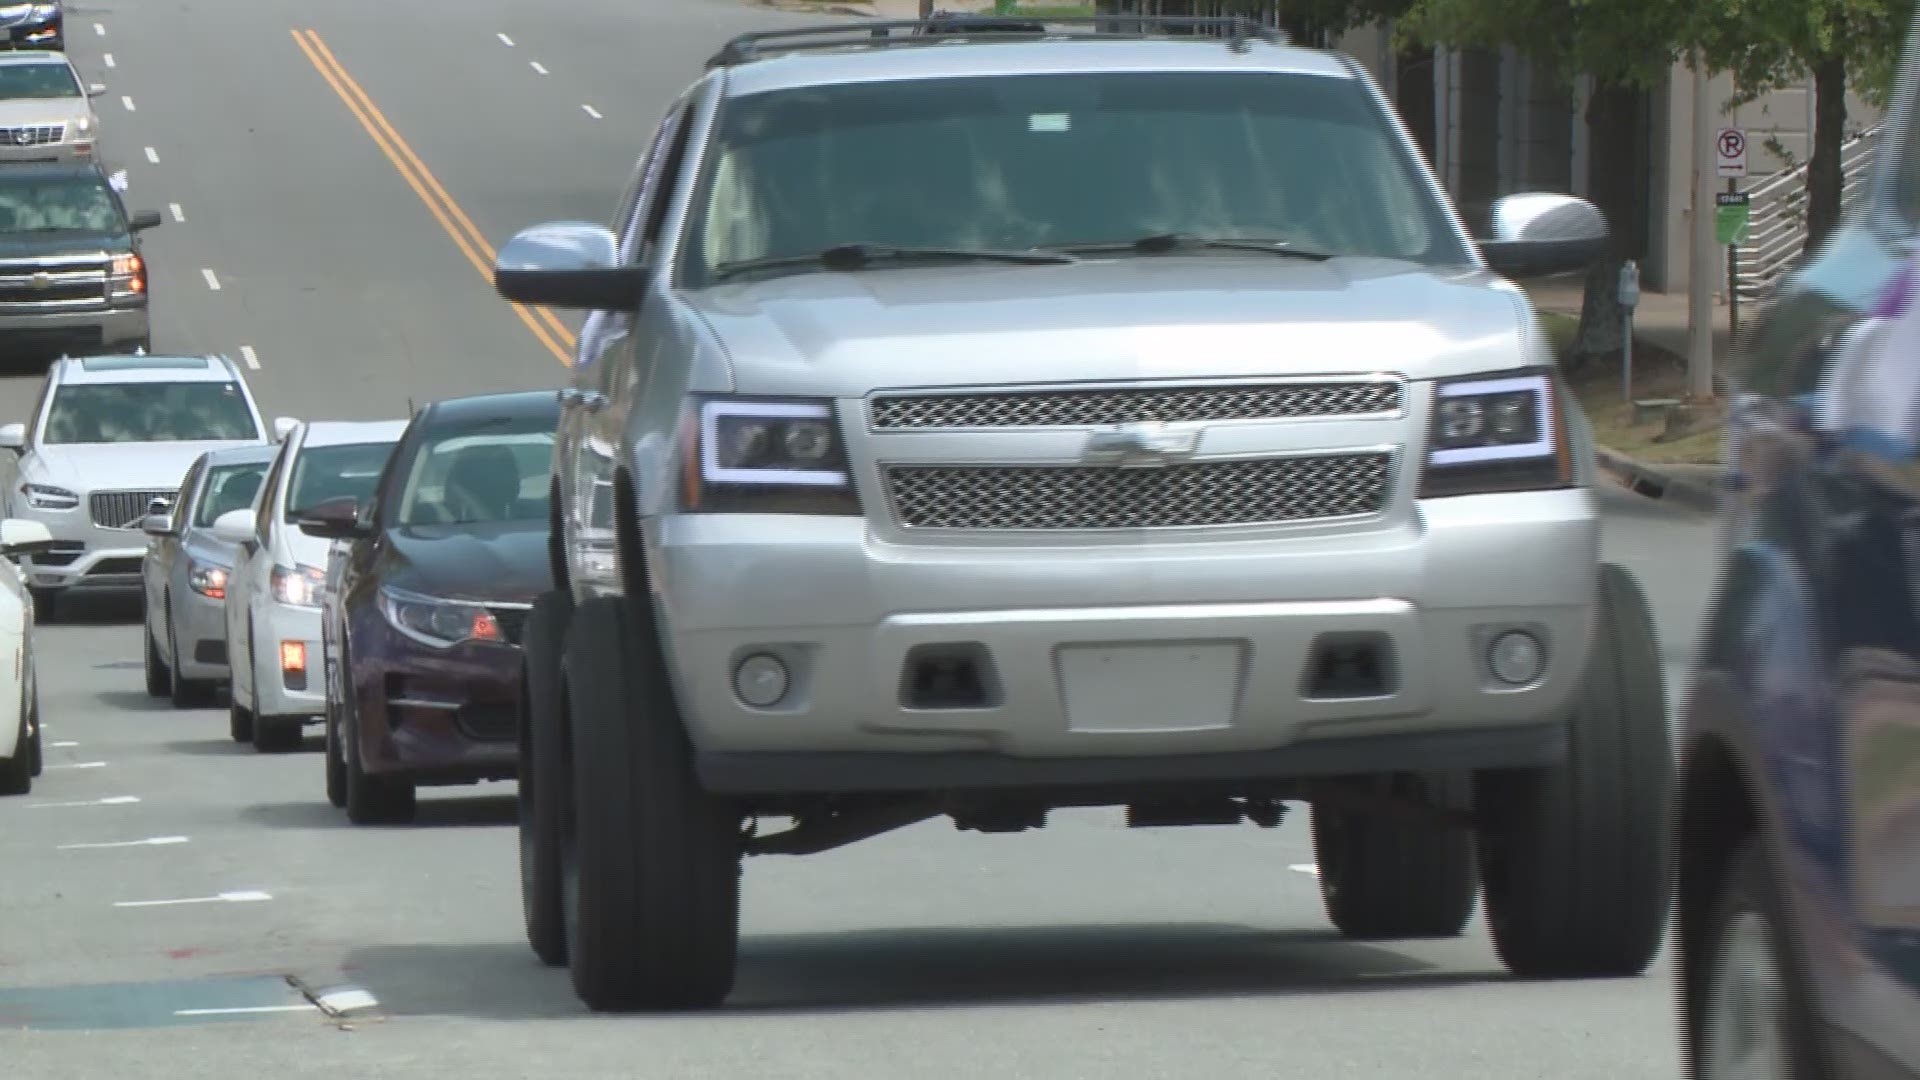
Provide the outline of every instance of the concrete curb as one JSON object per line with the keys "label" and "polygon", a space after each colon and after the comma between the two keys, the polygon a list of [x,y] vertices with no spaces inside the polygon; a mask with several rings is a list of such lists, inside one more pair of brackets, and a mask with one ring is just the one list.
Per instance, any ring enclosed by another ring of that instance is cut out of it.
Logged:
{"label": "concrete curb", "polygon": [[1715,486],[1688,478],[1671,475],[1659,466],[1646,464],[1606,447],[1595,447],[1600,466],[1636,493],[1647,497],[1675,503],[1702,514],[1713,515],[1719,511],[1720,493]]}

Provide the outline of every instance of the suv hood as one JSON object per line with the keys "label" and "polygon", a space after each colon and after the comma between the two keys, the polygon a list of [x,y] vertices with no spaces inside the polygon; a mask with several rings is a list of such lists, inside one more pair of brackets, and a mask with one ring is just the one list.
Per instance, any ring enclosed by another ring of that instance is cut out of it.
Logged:
{"label": "suv hood", "polygon": [[56,255],[73,255],[102,252],[112,255],[128,253],[135,248],[131,232],[104,232],[62,229],[42,232],[0,232],[0,259],[25,259]]}
{"label": "suv hood", "polygon": [[1418,380],[1510,368],[1544,355],[1525,294],[1499,275],[1473,267],[1437,269],[1391,260],[1343,258],[1317,262],[1238,254],[1212,257],[1150,256],[1028,267],[984,264],[803,274],[727,285],[684,295],[717,334],[733,370],[734,392],[859,397],[874,389],[1111,379],[1220,378],[1391,371]]}
{"label": "suv hood", "polygon": [[40,445],[35,448],[22,474],[36,480],[84,494],[93,491],[124,490],[178,490],[195,460],[207,451],[250,445],[254,442],[209,441],[193,442]]}

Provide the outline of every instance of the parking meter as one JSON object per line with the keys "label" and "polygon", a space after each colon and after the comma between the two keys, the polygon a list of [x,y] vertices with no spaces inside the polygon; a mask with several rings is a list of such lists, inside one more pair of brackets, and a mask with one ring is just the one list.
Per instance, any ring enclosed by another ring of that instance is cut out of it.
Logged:
{"label": "parking meter", "polygon": [[1640,278],[1637,262],[1628,259],[1622,265],[1619,273],[1617,287],[1617,301],[1622,310],[1623,396],[1623,400],[1630,403],[1632,399],[1633,341],[1633,312],[1640,298]]}

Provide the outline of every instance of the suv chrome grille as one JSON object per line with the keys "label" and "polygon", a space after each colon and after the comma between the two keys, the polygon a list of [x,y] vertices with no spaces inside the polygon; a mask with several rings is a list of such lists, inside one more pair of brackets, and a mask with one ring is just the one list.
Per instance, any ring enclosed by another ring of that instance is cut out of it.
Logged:
{"label": "suv chrome grille", "polygon": [[907,529],[1029,530],[1142,529],[1275,524],[1375,515],[1384,509],[1393,474],[1393,455],[1384,451],[1192,463],[1140,469],[1094,466],[950,466],[896,465],[885,468],[886,484],[897,520]]}
{"label": "suv chrome grille", "polygon": [[29,311],[107,305],[112,256],[97,254],[0,261],[0,308]]}
{"label": "suv chrome grille", "polygon": [[138,529],[147,512],[147,508],[155,498],[171,498],[178,494],[176,490],[154,490],[150,491],[102,491],[90,493],[88,503],[91,519],[94,525],[101,528],[131,530]]}
{"label": "suv chrome grille", "polygon": [[911,430],[1028,427],[1086,427],[1125,423],[1298,419],[1396,414],[1402,406],[1402,387],[1398,381],[1366,381],[1269,383],[1145,388],[1073,389],[984,393],[876,396],[869,404],[870,423],[875,430]]}
{"label": "suv chrome grille", "polygon": [[65,125],[61,123],[15,126],[0,126],[0,146],[38,146],[62,143],[65,133]]}

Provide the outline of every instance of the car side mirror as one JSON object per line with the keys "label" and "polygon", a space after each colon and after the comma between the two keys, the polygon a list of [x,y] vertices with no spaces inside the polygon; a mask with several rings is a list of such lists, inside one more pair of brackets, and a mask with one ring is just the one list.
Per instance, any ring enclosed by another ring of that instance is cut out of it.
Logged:
{"label": "car side mirror", "polygon": [[1503,196],[1491,205],[1488,235],[1478,244],[1490,269],[1510,278],[1538,277],[1584,270],[1604,255],[1610,232],[1604,214],[1592,203],[1570,195],[1531,193]]}
{"label": "car side mirror", "polygon": [[498,251],[493,278],[497,293],[511,302],[580,310],[639,311],[647,275],[644,267],[619,264],[618,237],[601,225],[585,222],[550,222],[518,232]]}
{"label": "car side mirror", "polygon": [[341,496],[318,503],[302,512],[296,523],[303,533],[317,538],[331,540],[351,540],[364,535],[367,531],[360,522],[358,500],[350,496]]}
{"label": "car side mirror", "polygon": [[156,537],[164,537],[176,534],[169,514],[163,513],[152,513],[142,520],[141,529],[148,535]]}
{"label": "car side mirror", "polygon": [[24,448],[26,431],[25,425],[21,423],[11,423],[4,425],[0,425],[0,450],[5,450],[17,453]]}
{"label": "car side mirror", "polygon": [[52,550],[54,540],[48,528],[41,522],[24,519],[0,519],[0,554],[11,557],[26,554],[31,554]]}
{"label": "car side mirror", "polygon": [[102,96],[107,93],[108,88],[104,83],[89,83],[86,89],[86,94],[89,98]]}
{"label": "car side mirror", "polygon": [[299,419],[292,417],[282,416],[275,418],[272,425],[274,443],[282,442],[299,426]]}
{"label": "car side mirror", "polygon": [[223,542],[246,548],[253,544],[254,538],[255,512],[250,509],[238,509],[220,515],[213,523],[212,533],[215,538]]}
{"label": "car side mirror", "polygon": [[131,232],[138,233],[160,226],[163,220],[160,214],[154,211],[149,211],[133,216],[129,221],[128,227]]}

